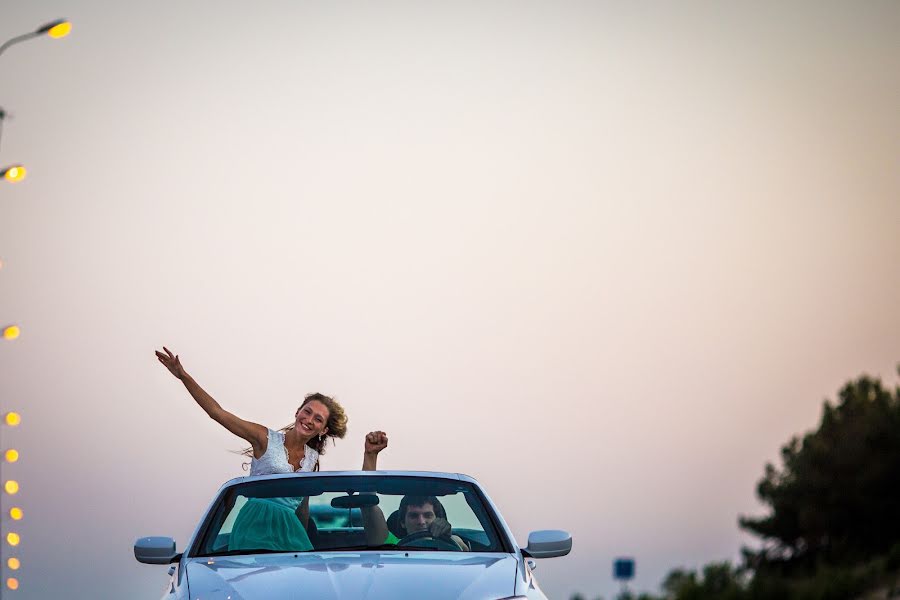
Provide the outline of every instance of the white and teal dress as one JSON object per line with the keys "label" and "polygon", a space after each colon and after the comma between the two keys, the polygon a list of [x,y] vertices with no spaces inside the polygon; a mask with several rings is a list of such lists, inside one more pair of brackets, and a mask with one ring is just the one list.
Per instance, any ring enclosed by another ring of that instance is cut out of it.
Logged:
{"label": "white and teal dress", "polygon": [[[229,542],[229,550],[254,549],[266,549],[278,551],[298,551],[309,550],[313,548],[306,531],[296,513],[304,497],[291,497],[289,498],[250,498],[241,509],[234,523]],[[269,429],[267,449],[259,459],[251,458],[250,476],[314,471],[319,458],[319,453],[308,445],[304,448],[305,454],[298,469],[294,470],[288,459],[288,453],[284,443],[285,433]]]}

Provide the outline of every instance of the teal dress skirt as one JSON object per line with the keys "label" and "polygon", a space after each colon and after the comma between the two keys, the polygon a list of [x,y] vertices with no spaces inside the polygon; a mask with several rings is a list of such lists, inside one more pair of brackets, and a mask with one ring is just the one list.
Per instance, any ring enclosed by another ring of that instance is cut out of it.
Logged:
{"label": "teal dress skirt", "polygon": [[233,525],[229,541],[229,550],[266,550],[290,552],[312,550],[313,546],[304,527],[296,513],[303,498],[249,498],[241,509]]}

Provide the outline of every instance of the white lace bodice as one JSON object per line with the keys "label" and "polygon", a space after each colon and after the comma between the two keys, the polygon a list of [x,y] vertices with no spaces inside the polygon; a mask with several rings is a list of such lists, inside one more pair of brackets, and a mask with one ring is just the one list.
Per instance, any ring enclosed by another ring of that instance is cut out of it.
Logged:
{"label": "white lace bodice", "polygon": [[[284,444],[285,433],[268,429],[268,441],[266,451],[259,459],[251,458],[250,475],[263,475],[291,473],[295,472],[288,460],[288,454]],[[305,454],[296,472],[313,471],[319,456],[316,450],[307,445],[304,449]]]}

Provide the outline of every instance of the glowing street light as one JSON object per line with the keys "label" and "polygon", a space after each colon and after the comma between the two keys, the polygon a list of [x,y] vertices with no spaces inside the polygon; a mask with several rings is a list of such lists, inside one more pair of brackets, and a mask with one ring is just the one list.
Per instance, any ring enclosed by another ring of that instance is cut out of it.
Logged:
{"label": "glowing street light", "polygon": [[22,42],[37,37],[46,36],[57,39],[67,36],[71,30],[71,23],[64,19],[59,19],[43,25],[36,30],[13,38],[0,45],[0,55],[9,47],[17,43]]}
{"label": "glowing street light", "polygon": [[27,171],[22,164],[10,166],[0,172],[0,176],[7,181],[14,183],[21,181],[25,178]]}
{"label": "glowing street light", "polygon": [[8,340],[14,340],[18,338],[20,334],[20,328],[15,325],[11,325],[4,328],[2,332],[3,339]]}
{"label": "glowing street light", "polygon": [[13,427],[18,426],[21,422],[21,415],[16,412],[12,411],[7,413],[4,417],[5,423],[9,426]]}
{"label": "glowing street light", "polygon": [[55,39],[59,39],[67,36],[71,31],[72,23],[64,19],[60,19],[45,25],[38,29],[36,33],[40,34],[44,33],[50,37]]}
{"label": "glowing street light", "polygon": [[[0,170],[0,179],[2,179],[14,183],[23,180],[26,175],[26,170],[22,164],[14,164],[1,169]],[[0,106],[0,135],[2,135],[2,131],[3,123],[7,115],[6,111]]]}

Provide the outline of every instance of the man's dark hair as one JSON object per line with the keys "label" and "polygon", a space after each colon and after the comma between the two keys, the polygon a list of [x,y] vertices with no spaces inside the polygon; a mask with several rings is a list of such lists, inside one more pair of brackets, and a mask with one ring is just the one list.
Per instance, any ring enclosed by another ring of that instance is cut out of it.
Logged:
{"label": "man's dark hair", "polygon": [[405,520],[407,512],[409,506],[422,506],[426,504],[431,504],[434,510],[436,518],[446,519],[446,511],[436,496],[417,496],[407,495],[402,498],[399,507],[399,520],[398,527],[405,531]]}

